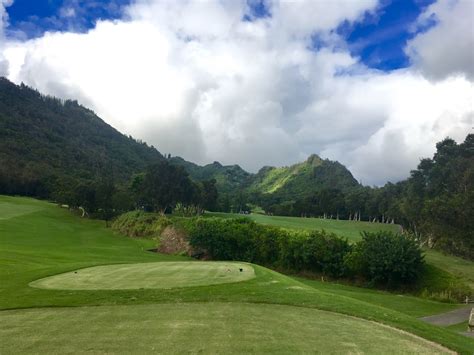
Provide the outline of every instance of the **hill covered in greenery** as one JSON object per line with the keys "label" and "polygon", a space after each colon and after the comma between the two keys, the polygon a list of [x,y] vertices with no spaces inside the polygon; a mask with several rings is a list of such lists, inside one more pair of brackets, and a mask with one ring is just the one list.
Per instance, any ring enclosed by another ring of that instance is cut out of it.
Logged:
{"label": "hill covered in greenery", "polygon": [[175,165],[182,166],[188,173],[193,180],[198,181],[204,181],[213,179],[216,180],[216,187],[220,193],[229,193],[242,189],[249,184],[252,178],[252,174],[244,170],[238,165],[229,165],[225,166],[217,162],[201,166],[185,160],[180,157],[171,157],[169,160],[170,163]]}
{"label": "hill covered in greenery", "polygon": [[[25,195],[58,199],[57,190],[71,190],[79,183],[99,180],[104,177],[127,185],[134,174],[143,173],[147,166],[166,160],[154,147],[122,134],[106,123],[92,111],[71,100],[62,100],[44,95],[22,84],[17,86],[4,78],[0,78],[0,193]],[[179,157],[169,157],[168,162],[184,168],[192,180],[201,182],[213,180],[220,195],[217,209],[227,211],[245,209],[248,202],[259,203],[259,199],[250,199],[249,196],[270,196],[285,200],[307,197],[317,191],[330,187],[345,190],[358,184],[347,169],[339,163],[321,159],[313,154],[304,162],[288,167],[264,167],[256,174],[251,174],[237,165],[223,165],[217,162],[202,166],[187,161]]]}
{"label": "hill covered in greenery", "polygon": [[248,189],[250,193],[273,194],[290,199],[295,199],[307,196],[322,189],[334,188],[339,189],[344,191],[359,185],[348,169],[340,163],[328,160],[323,160],[318,155],[313,154],[304,162],[287,167],[264,167],[253,177],[252,182]]}
{"label": "hill covered in greenery", "polygon": [[237,212],[249,209],[248,203],[267,206],[282,202],[294,201],[310,197],[322,191],[329,190],[347,191],[360,186],[347,168],[338,162],[322,159],[313,153],[306,161],[286,167],[274,167],[266,166],[262,168],[255,174],[247,172],[238,165],[223,165],[218,162],[202,166],[187,161],[179,157],[168,158],[170,163],[184,168],[193,180],[200,181],[215,179],[220,196],[219,210]]}
{"label": "hill covered in greenery", "polygon": [[44,95],[24,85],[15,85],[4,78],[0,78],[0,193],[28,195],[43,197],[49,196],[54,186],[61,185],[72,185],[78,181],[90,180],[105,175],[124,182],[134,173],[143,171],[147,165],[164,160],[163,156],[155,148],[122,134],[107,124],[90,110],[80,105],[75,101],[65,101]]}

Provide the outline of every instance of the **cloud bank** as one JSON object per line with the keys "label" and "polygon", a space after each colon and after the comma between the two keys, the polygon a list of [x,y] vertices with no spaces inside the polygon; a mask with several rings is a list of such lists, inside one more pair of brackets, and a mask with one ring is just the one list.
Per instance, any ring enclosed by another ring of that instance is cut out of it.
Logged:
{"label": "cloud bank", "polygon": [[[54,32],[26,41],[5,40],[0,50],[8,64],[8,77],[15,82],[24,82],[46,93],[64,98],[73,98],[93,109],[106,121],[123,132],[144,140],[158,148],[162,153],[170,153],[200,163],[218,160],[227,164],[237,163],[253,172],[264,165],[285,165],[299,161],[314,153],[343,162],[363,184],[380,184],[405,178],[423,156],[431,156],[436,142],[448,135],[461,141],[474,125],[472,53],[473,34],[468,25],[474,16],[453,26],[456,17],[470,7],[464,2],[431,5],[420,17],[418,27],[435,13],[437,24],[417,35],[408,45],[406,51],[413,63],[413,67],[388,73],[376,71],[366,67],[347,50],[343,39],[334,34],[334,29],[343,21],[359,21],[366,11],[377,11],[377,1],[304,1],[290,2],[273,0],[267,2],[268,16],[256,17],[246,1],[221,1],[217,2],[137,0],[123,10],[122,20],[100,21],[88,33]],[[314,37],[324,38],[325,46],[315,49]],[[443,44],[455,52],[451,56],[442,55]]]}

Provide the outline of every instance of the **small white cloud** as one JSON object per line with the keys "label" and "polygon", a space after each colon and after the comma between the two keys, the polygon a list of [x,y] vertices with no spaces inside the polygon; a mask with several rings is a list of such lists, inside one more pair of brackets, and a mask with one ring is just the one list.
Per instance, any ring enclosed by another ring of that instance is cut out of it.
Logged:
{"label": "small white cloud", "polygon": [[65,7],[61,8],[59,13],[60,17],[64,18],[68,18],[75,17],[76,15],[76,10],[72,7]]}

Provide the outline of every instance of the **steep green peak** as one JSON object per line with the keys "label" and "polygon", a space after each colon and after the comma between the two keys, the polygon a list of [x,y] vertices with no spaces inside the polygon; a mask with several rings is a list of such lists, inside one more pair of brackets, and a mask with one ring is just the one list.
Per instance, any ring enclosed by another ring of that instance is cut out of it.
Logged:
{"label": "steep green peak", "polygon": [[319,166],[323,163],[323,160],[316,154],[311,154],[306,161],[306,164],[314,167]]}

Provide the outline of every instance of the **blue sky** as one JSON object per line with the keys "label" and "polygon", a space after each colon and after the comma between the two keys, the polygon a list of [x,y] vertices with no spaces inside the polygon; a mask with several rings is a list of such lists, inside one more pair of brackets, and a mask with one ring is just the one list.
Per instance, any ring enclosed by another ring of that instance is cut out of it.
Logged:
{"label": "blue sky", "polygon": [[[360,58],[363,63],[369,67],[385,71],[408,67],[410,63],[404,49],[407,41],[417,35],[412,31],[413,24],[424,9],[435,0],[381,0],[376,13],[366,13],[362,21],[354,23],[344,22],[335,31],[345,39],[352,54]],[[83,32],[94,27],[96,21],[121,17],[121,8],[125,5],[129,4],[131,0],[98,0],[94,1],[74,0],[15,0],[12,6],[7,9],[10,21],[9,33],[16,36],[20,35],[29,38],[41,36],[45,31],[68,31]],[[271,15],[263,2],[258,0],[249,2],[251,6],[253,16],[258,18]],[[67,9],[74,9],[74,16],[65,16]],[[252,20],[248,16],[245,20]]]}
{"label": "blue sky", "polygon": [[[13,5],[7,9],[10,24],[9,29],[9,33],[13,35],[20,33],[28,38],[40,37],[45,31],[68,31],[83,32],[94,27],[97,20],[104,20],[118,18],[121,16],[121,7],[130,3],[130,0],[21,0],[14,0]],[[67,9],[74,9],[74,15],[68,14]]]}
{"label": "blue sky", "polygon": [[395,1],[387,0],[382,0],[378,10],[375,14],[367,14],[362,22],[353,24],[344,23],[339,27],[338,32],[345,37],[349,46],[351,53],[359,56],[366,65],[370,67],[382,70],[390,70],[402,68],[409,66],[409,60],[405,53],[404,48],[408,40],[412,39],[417,33],[413,31],[413,25],[420,14],[433,0],[399,0]]}

